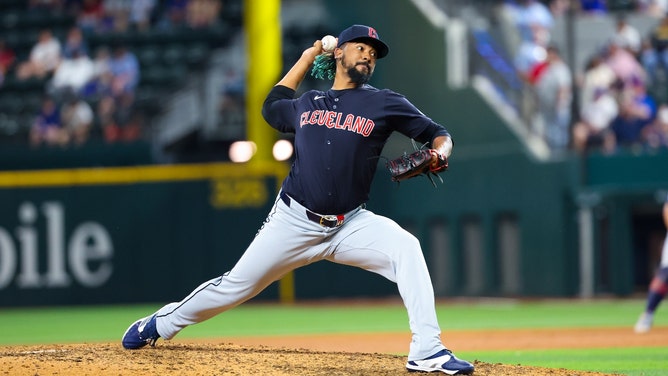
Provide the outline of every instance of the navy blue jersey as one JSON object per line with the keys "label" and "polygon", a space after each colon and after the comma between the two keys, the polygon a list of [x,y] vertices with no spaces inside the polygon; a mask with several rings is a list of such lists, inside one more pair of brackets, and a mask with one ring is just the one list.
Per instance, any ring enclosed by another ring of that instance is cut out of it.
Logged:
{"label": "navy blue jersey", "polygon": [[283,182],[282,189],[310,210],[323,214],[339,214],[351,210],[367,201],[372,180],[383,148],[392,132],[397,131],[422,143],[431,142],[435,136],[449,135],[445,128],[428,118],[403,96],[388,89],[380,90],[368,85],[356,89],[317,91],[313,90],[306,92],[298,98],[294,98],[295,90],[282,86],[275,86],[265,100],[262,113],[265,119],[271,126],[281,132],[295,134],[295,158],[288,177]]}

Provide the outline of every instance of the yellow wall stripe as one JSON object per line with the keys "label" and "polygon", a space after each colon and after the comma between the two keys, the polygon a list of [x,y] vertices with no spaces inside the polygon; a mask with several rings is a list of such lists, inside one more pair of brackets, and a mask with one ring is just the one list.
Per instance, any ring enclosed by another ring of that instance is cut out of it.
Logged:
{"label": "yellow wall stripe", "polygon": [[279,184],[287,173],[287,164],[278,162],[266,162],[251,164],[217,163],[211,163],[180,165],[159,165],[104,168],[89,168],[0,172],[0,188],[22,188],[103,185],[114,185],[179,181],[205,180],[217,178],[251,176],[276,176]]}

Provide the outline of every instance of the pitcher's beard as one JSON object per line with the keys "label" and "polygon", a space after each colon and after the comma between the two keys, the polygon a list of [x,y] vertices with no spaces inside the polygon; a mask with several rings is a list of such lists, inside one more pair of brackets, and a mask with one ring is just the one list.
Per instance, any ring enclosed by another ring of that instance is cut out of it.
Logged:
{"label": "pitcher's beard", "polygon": [[353,67],[348,68],[347,72],[349,77],[350,77],[351,82],[357,85],[358,86],[360,86],[368,82],[371,77],[371,73],[367,74],[360,71],[356,69],[356,66],[351,66]]}

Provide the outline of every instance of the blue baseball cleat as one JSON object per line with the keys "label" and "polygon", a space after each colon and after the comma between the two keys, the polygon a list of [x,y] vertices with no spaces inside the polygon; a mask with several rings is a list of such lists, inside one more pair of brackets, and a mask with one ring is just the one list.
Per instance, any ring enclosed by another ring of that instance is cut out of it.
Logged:
{"label": "blue baseball cleat", "polygon": [[125,349],[138,349],[148,345],[154,346],[160,336],[156,327],[156,314],[143,318],[135,322],[127,329],[122,338],[122,344]]}
{"label": "blue baseball cleat", "polygon": [[474,370],[474,366],[470,363],[464,360],[458,359],[449,349],[445,349],[425,359],[412,361],[407,362],[406,367],[409,372],[442,372],[451,375],[468,375],[472,374]]}

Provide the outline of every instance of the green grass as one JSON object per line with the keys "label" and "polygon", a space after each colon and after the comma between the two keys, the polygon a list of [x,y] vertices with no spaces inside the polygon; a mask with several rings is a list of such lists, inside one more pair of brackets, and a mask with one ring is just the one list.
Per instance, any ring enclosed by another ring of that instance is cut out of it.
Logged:
{"label": "green grass", "polygon": [[[452,329],[500,329],[533,328],[599,327],[615,327],[626,326],[631,327],[644,307],[644,301],[638,300],[614,300],[581,301],[575,300],[542,300],[533,302],[510,300],[481,300],[470,303],[463,303],[452,306],[439,306],[438,313],[440,321]],[[668,324],[668,315],[657,315],[655,323],[660,324]]]}
{"label": "green grass", "polygon": [[[254,336],[320,333],[369,332],[408,332],[407,313],[402,304],[376,305],[349,304],[335,305],[275,305],[247,303],[201,324],[191,326],[180,334],[178,338],[210,338],[230,336]],[[470,330],[534,328],[604,327],[632,327],[645,302],[636,300],[604,300],[582,301],[551,300],[529,301],[501,300],[460,300],[439,304],[437,308],[440,323],[445,336],[449,330]],[[117,341],[130,323],[157,310],[161,305],[54,307],[0,309],[0,345],[67,343],[83,343]],[[668,346],[655,348],[628,348],[522,351],[491,351],[457,352],[464,358],[492,363],[519,364],[623,374],[633,376],[668,375]],[[655,326],[668,326],[668,315],[659,311],[656,317]]]}
{"label": "green grass", "polygon": [[668,375],[668,347],[660,347],[658,348],[626,348],[551,350],[529,351],[494,351],[458,352],[458,356],[468,359],[477,359],[489,363],[518,364],[533,366],[613,373],[638,376],[663,376]]}

